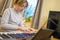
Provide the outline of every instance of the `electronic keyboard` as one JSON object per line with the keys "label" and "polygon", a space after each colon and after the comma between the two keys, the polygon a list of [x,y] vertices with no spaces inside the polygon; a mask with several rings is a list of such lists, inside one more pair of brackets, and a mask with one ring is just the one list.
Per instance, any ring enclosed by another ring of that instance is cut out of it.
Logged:
{"label": "electronic keyboard", "polygon": [[30,37],[32,37],[36,34],[32,32],[28,33],[30,32],[28,32],[16,31],[11,31],[7,30],[9,31],[1,31],[0,34],[0,40],[16,40],[18,38],[26,39]]}

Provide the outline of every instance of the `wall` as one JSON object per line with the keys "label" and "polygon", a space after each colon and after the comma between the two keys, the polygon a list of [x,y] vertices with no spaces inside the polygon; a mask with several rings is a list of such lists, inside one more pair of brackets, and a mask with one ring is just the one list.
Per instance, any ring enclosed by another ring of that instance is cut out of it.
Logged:
{"label": "wall", "polygon": [[12,1],[14,0],[4,0],[6,1],[2,0],[3,1],[0,0],[0,4],[1,2],[0,7],[0,15],[2,15],[5,9],[9,7],[11,7]]}
{"label": "wall", "polygon": [[60,5],[60,0],[43,0],[43,3],[41,12],[40,19],[39,28],[41,28],[41,26],[45,26],[43,27],[46,28],[48,16],[49,16],[49,11],[60,11],[60,7],[59,3]]}
{"label": "wall", "polygon": [[13,0],[9,0],[6,8],[13,6],[12,5]]}
{"label": "wall", "polygon": [[5,2],[5,0],[0,0],[0,14],[1,12],[1,11]]}

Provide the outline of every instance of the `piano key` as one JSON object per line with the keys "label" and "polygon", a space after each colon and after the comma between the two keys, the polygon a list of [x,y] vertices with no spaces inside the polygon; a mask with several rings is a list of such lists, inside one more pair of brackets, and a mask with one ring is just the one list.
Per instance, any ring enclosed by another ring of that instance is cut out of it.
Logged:
{"label": "piano key", "polygon": [[10,36],[14,38],[22,38],[27,37],[25,35],[21,34],[7,34]]}
{"label": "piano key", "polygon": [[5,34],[2,35],[6,37],[4,38],[11,38]]}
{"label": "piano key", "polygon": [[16,34],[16,32],[9,32],[6,34]]}
{"label": "piano key", "polygon": [[3,35],[4,34],[0,35],[2,38],[7,38]]}
{"label": "piano key", "polygon": [[13,38],[16,38],[14,34],[7,34]]}
{"label": "piano key", "polygon": [[4,40],[3,39],[0,35],[0,40]]}
{"label": "piano key", "polygon": [[[31,33],[26,33],[18,31],[11,31],[9,32],[0,32],[0,36],[4,39],[5,37],[5,39],[16,38],[24,38],[31,37],[35,34]],[[3,36],[3,34],[4,34],[4,35]]]}
{"label": "piano key", "polygon": [[12,37],[7,34],[5,34],[7,37],[12,38],[14,37]]}

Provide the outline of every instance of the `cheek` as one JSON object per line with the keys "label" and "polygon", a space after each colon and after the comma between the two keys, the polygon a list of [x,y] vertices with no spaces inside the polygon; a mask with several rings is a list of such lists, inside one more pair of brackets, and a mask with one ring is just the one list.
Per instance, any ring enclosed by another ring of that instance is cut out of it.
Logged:
{"label": "cheek", "polygon": [[18,11],[21,11],[23,9],[20,7],[18,7]]}
{"label": "cheek", "polygon": [[24,10],[23,7],[20,7],[19,10],[22,10],[20,11]]}
{"label": "cheek", "polygon": [[17,8],[20,10],[21,8],[22,7]]}

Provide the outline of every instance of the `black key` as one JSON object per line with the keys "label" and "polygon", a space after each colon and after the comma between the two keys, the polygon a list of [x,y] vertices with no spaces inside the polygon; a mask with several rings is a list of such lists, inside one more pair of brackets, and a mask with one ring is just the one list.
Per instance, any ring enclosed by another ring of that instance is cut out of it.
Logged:
{"label": "black key", "polygon": [[13,34],[7,34],[13,38],[15,38],[17,37]]}
{"label": "black key", "polygon": [[7,35],[3,34],[4,37],[5,35],[5,38],[11,38]]}
{"label": "black key", "polygon": [[3,38],[7,38],[2,34],[0,36]]}
{"label": "black key", "polygon": [[6,34],[4,34],[10,38],[14,38],[10,36],[11,35]]}

